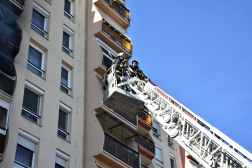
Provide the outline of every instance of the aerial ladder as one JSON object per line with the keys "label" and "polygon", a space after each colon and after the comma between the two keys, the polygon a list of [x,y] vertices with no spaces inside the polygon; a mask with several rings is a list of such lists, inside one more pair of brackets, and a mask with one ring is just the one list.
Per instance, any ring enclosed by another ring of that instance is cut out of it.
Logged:
{"label": "aerial ladder", "polygon": [[115,72],[115,65],[112,65],[111,67],[103,77],[102,83],[103,95],[103,104],[113,109],[119,110],[136,115],[143,109],[147,109],[148,113],[158,121],[162,125],[162,129],[171,137],[196,160],[197,160],[200,166],[204,168],[252,168],[252,154],[236,143],[220,131],[206,122],[183,105],[178,103],[174,98],[167,94],[147,80],[141,80],[135,77],[126,80],[122,77],[117,76]]}

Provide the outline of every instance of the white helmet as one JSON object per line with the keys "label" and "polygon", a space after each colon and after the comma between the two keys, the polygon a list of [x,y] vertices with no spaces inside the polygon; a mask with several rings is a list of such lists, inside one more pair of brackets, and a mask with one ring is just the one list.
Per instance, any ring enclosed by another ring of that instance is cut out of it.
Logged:
{"label": "white helmet", "polygon": [[125,54],[122,52],[118,54],[117,57],[123,57],[125,60]]}
{"label": "white helmet", "polygon": [[138,67],[139,64],[137,60],[133,60],[132,63],[133,66],[134,61],[137,65]]}

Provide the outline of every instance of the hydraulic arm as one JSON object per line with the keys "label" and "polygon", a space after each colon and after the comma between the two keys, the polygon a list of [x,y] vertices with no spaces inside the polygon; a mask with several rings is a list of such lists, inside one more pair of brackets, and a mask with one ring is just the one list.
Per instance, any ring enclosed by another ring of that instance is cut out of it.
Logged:
{"label": "hydraulic arm", "polygon": [[[132,78],[127,80],[121,79],[119,84],[117,84],[117,78],[114,73],[114,68],[113,65],[104,79],[103,85],[104,87],[106,82],[106,89],[103,91],[108,93],[108,91],[112,86],[118,88],[123,86],[133,90],[134,94],[124,91],[126,97],[136,97],[144,102],[144,106],[148,109],[150,114],[161,124],[164,131],[168,134],[195,159],[199,162],[200,166],[207,168],[252,168],[251,159],[252,161],[252,155],[246,150],[215,128],[196,115],[184,106],[180,104],[173,98],[164,92],[159,88],[148,81],[139,80],[138,78]],[[107,100],[113,94],[109,93]],[[122,95],[121,99],[125,99]],[[106,99],[102,100],[106,102]]]}

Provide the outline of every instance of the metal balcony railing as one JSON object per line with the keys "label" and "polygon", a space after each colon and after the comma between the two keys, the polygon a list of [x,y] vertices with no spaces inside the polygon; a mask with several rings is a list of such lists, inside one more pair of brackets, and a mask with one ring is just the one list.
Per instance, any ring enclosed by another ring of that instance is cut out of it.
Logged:
{"label": "metal balcony railing", "polygon": [[141,136],[138,136],[134,137],[134,140],[137,144],[139,140],[139,144],[149,151],[153,153],[154,155],[155,153],[155,146],[153,142],[145,137],[140,135]]}
{"label": "metal balcony railing", "polygon": [[113,109],[114,112],[126,119],[132,123],[136,125],[137,123],[136,118],[137,117],[133,115],[128,113],[116,111],[117,110]]}
{"label": "metal balcony railing", "polygon": [[141,111],[140,113],[139,111],[138,117],[142,118],[142,119],[152,125],[152,120],[150,115],[143,111]]}
{"label": "metal balcony railing", "polygon": [[130,20],[130,13],[128,9],[122,5],[113,0],[105,0],[105,2],[106,2],[113,8],[123,17],[127,19],[129,22]]}
{"label": "metal balcony railing", "polygon": [[116,157],[128,164],[134,168],[139,168],[139,153],[130,148],[121,142],[112,137],[106,133],[105,132],[104,150],[105,150]]}
{"label": "metal balcony railing", "polygon": [[114,40],[118,43],[125,49],[131,53],[132,49],[131,40],[125,36],[110,24],[105,20],[103,18],[102,30],[107,34]]}

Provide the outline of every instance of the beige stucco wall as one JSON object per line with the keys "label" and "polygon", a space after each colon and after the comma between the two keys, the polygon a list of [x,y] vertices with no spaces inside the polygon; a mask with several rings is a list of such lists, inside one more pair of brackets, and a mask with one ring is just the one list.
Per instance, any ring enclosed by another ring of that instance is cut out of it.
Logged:
{"label": "beige stucco wall", "polygon": [[[78,168],[82,167],[83,149],[83,140],[84,96],[84,43],[85,5],[84,1],[74,1],[73,5],[75,21],[75,23],[64,16],[64,0],[51,0],[51,4],[43,0],[35,0],[36,3],[50,13],[47,29],[48,33],[48,40],[31,29],[31,22],[33,6],[33,0],[26,0],[24,11],[20,17],[20,22],[23,32],[23,36],[20,51],[15,60],[15,65],[17,73],[17,83],[16,88],[11,106],[9,121],[9,139],[3,162],[0,164],[0,168],[13,168],[16,149],[19,128],[40,140],[37,145],[35,167],[43,168],[54,167],[55,165],[56,149],[60,150],[71,157],[67,163],[68,167],[74,167]],[[28,81],[44,91],[42,98],[41,109],[41,119],[40,126],[21,116],[21,112],[25,85],[25,81]],[[26,68],[27,64],[29,43],[34,40],[40,44],[45,51],[45,70],[46,78],[43,79]],[[69,118],[69,131],[70,135],[69,142],[57,136],[59,108],[59,101],[73,109]],[[64,61],[72,67],[71,74],[71,79],[72,97],[60,91],[61,69],[62,61]],[[63,25],[67,26],[74,31],[73,44],[73,58],[62,51]]]}

